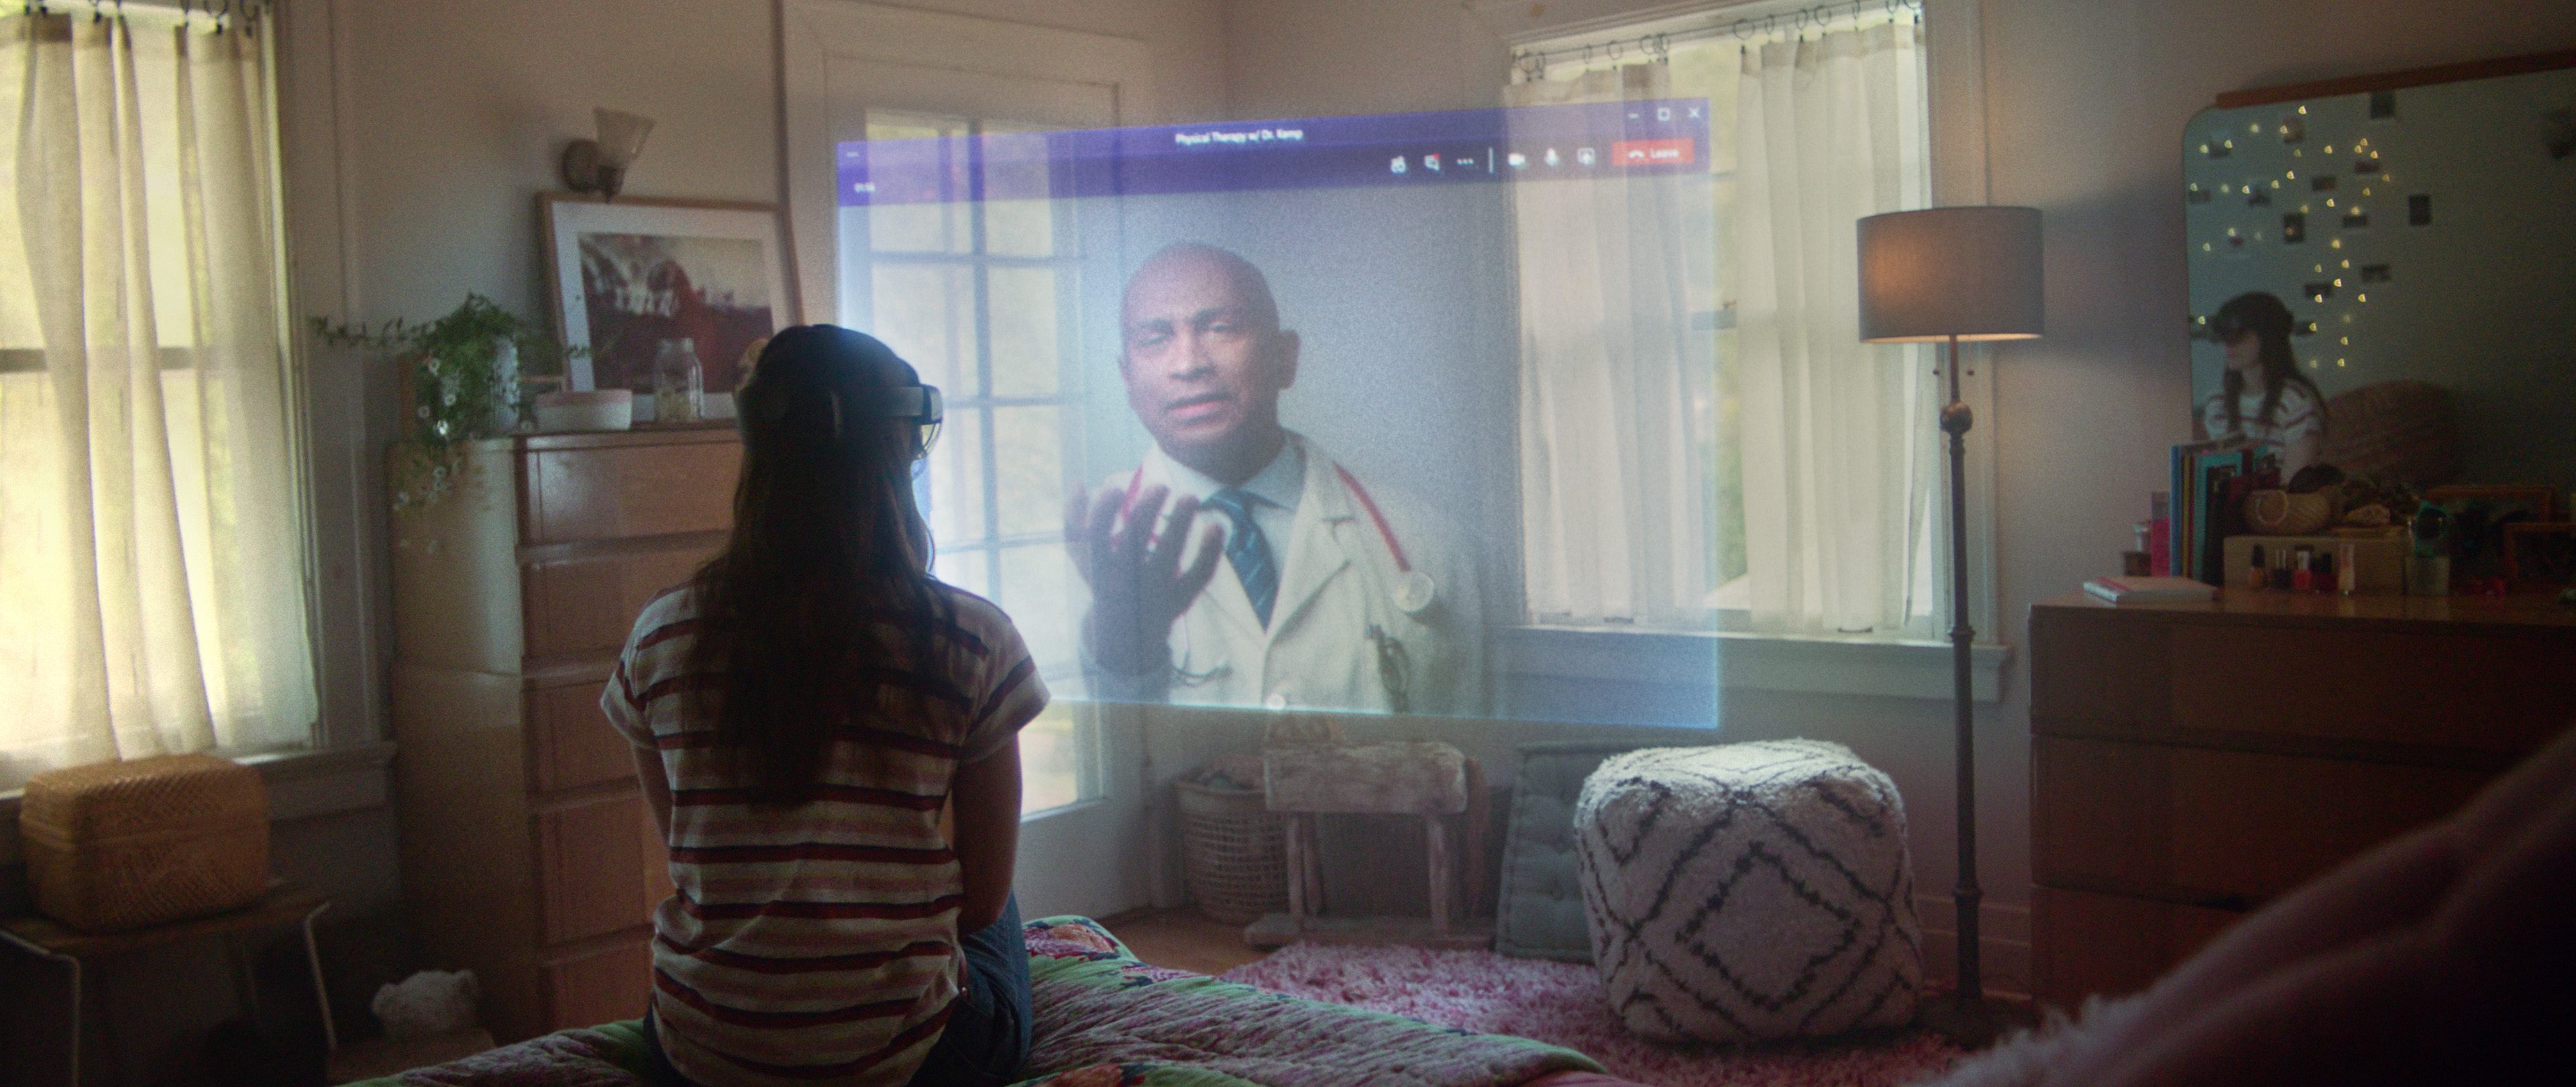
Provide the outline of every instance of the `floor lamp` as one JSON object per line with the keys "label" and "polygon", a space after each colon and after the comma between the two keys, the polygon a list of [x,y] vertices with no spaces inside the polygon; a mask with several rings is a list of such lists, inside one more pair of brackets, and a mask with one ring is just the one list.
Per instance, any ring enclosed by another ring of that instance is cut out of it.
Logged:
{"label": "floor lamp", "polygon": [[1988,998],[1982,985],[1976,850],[1972,699],[1965,511],[1964,440],[1974,416],[1960,394],[1959,341],[2035,338],[2042,333],[2041,213],[2035,208],[1976,206],[1929,209],[1869,216],[1858,222],[1861,339],[1870,343],[1947,342],[1948,403],[1940,410],[1940,428],[1949,436],[1951,627],[1957,790],[1958,875],[1955,890],[1958,988],[1923,1010],[1923,1023],[1959,1044],[1979,1049],[2032,1019],[2026,1007]]}

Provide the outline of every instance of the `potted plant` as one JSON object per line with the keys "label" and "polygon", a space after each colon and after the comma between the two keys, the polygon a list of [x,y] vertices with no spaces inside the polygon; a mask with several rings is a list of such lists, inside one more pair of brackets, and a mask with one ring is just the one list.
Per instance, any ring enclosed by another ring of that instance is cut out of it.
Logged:
{"label": "potted plant", "polygon": [[396,510],[436,502],[450,492],[462,458],[457,443],[516,430],[528,406],[527,384],[559,381],[564,361],[579,349],[566,349],[546,329],[471,292],[453,312],[423,324],[397,318],[373,330],[364,324],[334,325],[320,316],[313,319],[314,330],[330,345],[393,352],[401,371],[407,433],[396,445],[393,505]]}

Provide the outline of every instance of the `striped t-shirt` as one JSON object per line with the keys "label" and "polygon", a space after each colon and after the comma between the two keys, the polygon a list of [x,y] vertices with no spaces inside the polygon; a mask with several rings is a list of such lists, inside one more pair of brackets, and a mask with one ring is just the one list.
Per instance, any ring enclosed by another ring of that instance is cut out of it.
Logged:
{"label": "striped t-shirt", "polygon": [[748,789],[713,758],[714,708],[681,695],[700,681],[686,672],[697,629],[694,592],[685,587],[666,592],[643,609],[601,702],[609,719],[632,743],[658,751],[673,794],[669,869],[676,892],[655,910],[653,1004],[668,1057],[682,1074],[709,1087],[907,1083],[939,1035],[961,981],[956,916],[964,898],[960,865],[937,826],[957,766],[998,752],[1047,703],[1048,695],[1011,620],[990,602],[944,585],[954,611],[936,639],[938,660],[925,668],[890,659],[868,727],[832,742],[815,800],[794,808],[754,807]]}
{"label": "striped t-shirt", "polygon": [[2264,393],[2258,388],[2247,389],[2239,396],[2239,423],[2233,430],[2229,426],[2224,392],[2214,393],[2203,400],[2199,408],[2204,433],[2214,440],[2240,438],[2248,442],[2287,447],[2306,437],[2321,434],[2323,420],[2317,404],[2305,390],[2295,385],[2283,387],[2269,422],[2260,418]]}

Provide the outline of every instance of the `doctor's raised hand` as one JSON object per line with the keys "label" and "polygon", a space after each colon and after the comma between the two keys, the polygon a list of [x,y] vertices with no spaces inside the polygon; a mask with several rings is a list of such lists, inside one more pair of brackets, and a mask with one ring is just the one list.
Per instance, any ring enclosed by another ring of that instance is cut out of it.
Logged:
{"label": "doctor's raised hand", "polygon": [[1222,529],[1209,525],[1188,568],[1180,564],[1200,501],[1187,493],[1172,504],[1168,530],[1158,531],[1165,523],[1160,514],[1169,494],[1167,487],[1155,485],[1132,494],[1104,486],[1095,497],[1077,487],[1068,504],[1066,519],[1067,550],[1094,597],[1081,635],[1094,663],[1111,674],[1134,677],[1159,672],[1169,665],[1168,640],[1173,623],[1190,608],[1213,577],[1221,554]]}

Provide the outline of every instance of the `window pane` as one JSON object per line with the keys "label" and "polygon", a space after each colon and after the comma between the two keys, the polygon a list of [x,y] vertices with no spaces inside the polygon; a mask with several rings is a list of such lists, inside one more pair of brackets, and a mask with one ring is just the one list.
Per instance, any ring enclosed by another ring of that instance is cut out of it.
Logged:
{"label": "window pane", "polygon": [[1008,547],[1001,552],[1001,587],[996,601],[1010,614],[1043,673],[1078,664],[1074,625],[1076,606],[1072,591],[1075,575],[1061,543]]}
{"label": "window pane", "polygon": [[1095,794],[1085,753],[1089,747],[1082,742],[1082,731],[1069,704],[1059,702],[1051,705],[1020,731],[1019,740],[1023,779],[1023,815],[1080,802]]}
{"label": "window pane", "polygon": [[[871,205],[868,210],[870,248],[883,252],[965,252],[971,250],[970,204],[960,202],[968,195],[965,150],[961,142],[904,149],[903,154],[940,155],[945,202]],[[970,129],[963,119],[873,110],[868,113],[867,134],[871,141],[964,136]]]}
{"label": "window pane", "polygon": [[988,272],[991,323],[993,396],[1051,396],[1059,390],[1058,272],[1051,268],[995,268]]}
{"label": "window pane", "polygon": [[988,549],[939,544],[932,573],[944,583],[988,599],[994,596],[989,575],[989,564],[991,553]]}
{"label": "window pane", "polygon": [[[1039,257],[1055,255],[1055,205],[1049,200],[1014,200],[991,200],[984,204],[987,252],[1003,256]],[[1006,188],[996,187],[1005,192],[1028,191],[1025,182]],[[1030,164],[1030,168],[1035,169],[1043,164]]]}
{"label": "window pane", "polygon": [[878,263],[872,271],[875,335],[916,368],[923,380],[942,389],[950,399],[980,396],[975,364],[977,346],[970,270],[960,266]]}
{"label": "window pane", "polygon": [[933,539],[943,550],[980,544],[989,536],[984,503],[985,486],[981,432],[984,419],[980,410],[950,408],[924,468],[928,481],[928,499],[922,511],[931,528]]}
{"label": "window pane", "polygon": [[1063,474],[1059,419],[1062,408],[1051,406],[997,408],[993,411],[1000,531],[1003,535],[1060,532],[1068,483]]}

